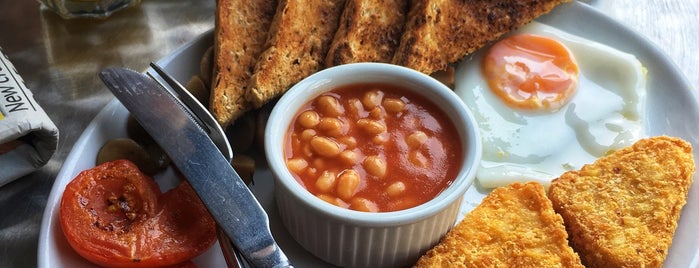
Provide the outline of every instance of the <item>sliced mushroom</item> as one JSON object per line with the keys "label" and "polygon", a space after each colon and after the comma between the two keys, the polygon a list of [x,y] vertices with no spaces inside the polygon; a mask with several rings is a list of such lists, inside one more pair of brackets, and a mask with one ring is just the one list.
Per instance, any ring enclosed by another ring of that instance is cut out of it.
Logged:
{"label": "sliced mushroom", "polygon": [[129,160],[138,166],[140,170],[149,175],[153,175],[164,169],[168,164],[164,165],[157,160],[153,158],[149,152],[137,142],[128,138],[118,138],[107,141],[100,149],[97,155],[96,164],[99,165],[103,163],[121,159],[125,159]]}
{"label": "sliced mushroom", "polygon": [[232,162],[233,167],[246,184],[250,184],[253,180],[254,173],[255,169],[255,160],[251,157],[247,155],[241,154],[236,154]]}
{"label": "sliced mushroom", "polygon": [[231,144],[233,151],[237,153],[240,152],[244,152],[248,151],[253,143],[255,136],[255,126],[256,122],[254,113],[248,112],[241,117],[236,119],[235,123],[229,126],[226,130],[226,135]]}
{"label": "sliced mushroom", "polygon": [[209,102],[210,92],[209,88],[207,87],[205,83],[199,75],[196,75],[191,77],[191,78],[185,86],[185,87],[203,106],[208,107]]}

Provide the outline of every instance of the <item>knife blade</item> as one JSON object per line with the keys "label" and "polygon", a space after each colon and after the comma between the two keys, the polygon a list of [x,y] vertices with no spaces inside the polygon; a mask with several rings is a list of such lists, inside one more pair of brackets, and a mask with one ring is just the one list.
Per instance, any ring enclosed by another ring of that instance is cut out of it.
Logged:
{"label": "knife blade", "polygon": [[242,180],[216,146],[208,135],[197,122],[193,114],[178,100],[153,80],[144,74],[123,68],[106,68],[100,72],[99,77],[133,116],[163,149],[190,183],[211,214],[249,263],[255,267],[292,267],[289,261],[272,236],[267,215]]}

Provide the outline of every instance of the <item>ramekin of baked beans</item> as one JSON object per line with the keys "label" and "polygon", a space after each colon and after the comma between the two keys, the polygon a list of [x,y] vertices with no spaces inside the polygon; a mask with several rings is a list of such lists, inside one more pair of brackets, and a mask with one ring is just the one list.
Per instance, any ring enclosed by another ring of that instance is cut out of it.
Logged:
{"label": "ramekin of baked beans", "polygon": [[275,177],[275,196],[282,221],[296,241],[313,254],[332,264],[347,267],[396,267],[409,266],[427,249],[436,243],[455,223],[463,194],[473,182],[477,165],[481,156],[481,145],[475,121],[469,110],[451,90],[433,78],[413,70],[394,65],[377,63],[356,63],[329,68],[308,77],[294,86],[279,100],[269,118],[265,134],[265,151],[270,169]]}
{"label": "ramekin of baked beans", "polygon": [[420,95],[393,85],[377,83],[373,84],[356,84],[339,87],[323,93],[302,106],[290,125],[285,140],[284,149],[286,165],[293,176],[311,193],[322,200],[340,207],[369,212],[386,212],[411,208],[429,201],[449,186],[456,177],[462,162],[461,141],[453,123],[436,105]]}

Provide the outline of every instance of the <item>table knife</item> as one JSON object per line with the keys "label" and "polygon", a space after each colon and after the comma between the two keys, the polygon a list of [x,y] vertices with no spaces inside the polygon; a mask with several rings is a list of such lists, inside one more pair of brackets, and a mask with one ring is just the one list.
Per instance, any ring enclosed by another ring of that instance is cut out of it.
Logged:
{"label": "table knife", "polygon": [[191,112],[176,98],[156,82],[144,74],[123,68],[112,68],[103,69],[99,75],[103,82],[113,93],[132,115],[164,150],[195,190],[215,220],[250,264],[255,267],[291,267],[290,263],[272,236],[267,215],[242,180],[219,150]]}

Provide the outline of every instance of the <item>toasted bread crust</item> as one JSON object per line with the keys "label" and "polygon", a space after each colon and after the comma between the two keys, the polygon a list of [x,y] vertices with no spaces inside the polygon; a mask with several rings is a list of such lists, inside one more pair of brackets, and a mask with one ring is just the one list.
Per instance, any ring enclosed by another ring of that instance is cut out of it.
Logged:
{"label": "toasted bread crust", "polygon": [[420,258],[415,267],[583,267],[578,256],[568,245],[567,236],[561,216],[555,213],[543,187],[539,184],[531,182],[526,184],[516,183],[495,189],[471,212],[450,231],[437,245]]}
{"label": "toasted bread crust", "polygon": [[258,60],[247,91],[246,98],[257,108],[288,90],[295,83],[324,67],[323,61],[338,25],[344,3],[344,0],[281,0],[278,5],[264,49]]}
{"label": "toasted bread crust", "polygon": [[385,1],[365,0],[348,0],[345,5],[339,25],[325,60],[326,67],[356,62],[390,62],[399,43],[408,9],[408,0],[389,0]]}
{"label": "toasted bread crust", "polygon": [[476,0],[472,1],[454,0],[427,0],[423,1],[414,1],[409,13],[400,45],[391,61],[395,64],[402,65],[429,74],[439,70],[444,70],[448,64],[453,63],[506,33],[550,11],[559,4],[571,0],[529,0],[521,1],[499,0]]}
{"label": "toasted bread crust", "polygon": [[250,109],[250,104],[245,100],[245,95],[252,71],[266,39],[267,30],[272,22],[277,0],[218,0],[216,8],[214,50],[214,73],[211,87],[210,110],[221,126],[227,126],[246,111]]}
{"label": "toasted bread crust", "polygon": [[675,232],[682,208],[686,202],[687,193],[692,182],[695,169],[691,145],[679,139],[662,136],[641,140],[632,146],[625,148],[585,166],[579,171],[568,172],[553,181],[548,192],[555,210],[562,215],[573,247],[579,254],[586,267],[662,267]]}

